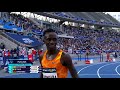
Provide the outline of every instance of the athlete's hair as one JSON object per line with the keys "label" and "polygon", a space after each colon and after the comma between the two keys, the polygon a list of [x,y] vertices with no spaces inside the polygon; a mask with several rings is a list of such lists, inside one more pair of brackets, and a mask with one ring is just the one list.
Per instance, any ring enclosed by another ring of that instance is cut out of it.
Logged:
{"label": "athlete's hair", "polygon": [[56,33],[54,29],[48,28],[50,29],[46,29],[43,33],[43,35],[44,37],[46,33],[55,32]]}

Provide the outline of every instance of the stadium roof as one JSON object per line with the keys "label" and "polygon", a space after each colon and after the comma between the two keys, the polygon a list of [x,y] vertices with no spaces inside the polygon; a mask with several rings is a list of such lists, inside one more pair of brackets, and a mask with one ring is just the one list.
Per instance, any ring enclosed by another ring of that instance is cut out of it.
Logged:
{"label": "stadium roof", "polygon": [[36,14],[45,16],[53,18],[62,20],[67,21],[79,23],[87,24],[94,25],[104,26],[111,27],[120,27],[120,26],[109,25],[105,25],[101,24],[101,25],[99,23],[97,24],[98,23],[93,24],[86,21],[80,21],[72,19],[69,17],[63,17],[56,15],[51,14],[53,13],[45,12],[32,12],[30,13],[35,13]]}

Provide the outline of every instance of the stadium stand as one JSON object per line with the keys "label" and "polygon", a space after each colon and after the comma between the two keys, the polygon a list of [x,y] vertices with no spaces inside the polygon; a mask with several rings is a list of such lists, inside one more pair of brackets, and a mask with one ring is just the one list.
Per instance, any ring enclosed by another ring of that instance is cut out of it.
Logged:
{"label": "stadium stand", "polygon": [[[0,12],[2,13],[0,19],[0,30],[2,33],[0,36],[1,40],[0,41],[1,45],[0,43],[1,50],[6,51],[3,49],[9,50],[15,53],[17,53],[25,50],[25,55],[29,53],[27,52],[32,49],[31,48],[37,51],[43,49],[42,35],[44,30],[48,28],[50,28],[55,29],[58,34],[59,38],[57,47],[62,49],[68,53],[72,54],[76,54],[76,50],[77,51],[83,55],[85,55],[87,49],[89,48],[90,52],[90,55],[100,55],[99,50],[102,50],[105,55],[108,52],[112,53],[117,51],[117,55],[120,55],[120,28],[120,22],[113,18],[108,14],[107,14],[100,12],[33,12],[36,14],[47,17],[53,18],[58,20],[58,22],[51,22],[46,20],[40,20],[32,17],[25,17],[24,15],[20,14],[11,13],[5,12],[4,13]],[[12,50],[14,49],[18,49],[18,52]],[[5,47],[2,46],[2,44],[5,44]],[[20,54],[19,56],[24,54],[18,53]],[[94,28],[91,27],[94,26]],[[68,24],[65,23],[67,22]],[[118,29],[113,29],[116,28]]]}

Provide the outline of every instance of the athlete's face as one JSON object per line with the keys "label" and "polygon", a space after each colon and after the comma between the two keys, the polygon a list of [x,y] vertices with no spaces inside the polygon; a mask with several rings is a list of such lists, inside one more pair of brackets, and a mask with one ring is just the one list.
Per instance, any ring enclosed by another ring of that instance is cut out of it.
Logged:
{"label": "athlete's face", "polygon": [[50,33],[46,33],[44,37],[44,43],[46,44],[47,48],[48,49],[52,49],[53,51],[56,47],[57,43],[57,34],[53,32],[48,32]]}

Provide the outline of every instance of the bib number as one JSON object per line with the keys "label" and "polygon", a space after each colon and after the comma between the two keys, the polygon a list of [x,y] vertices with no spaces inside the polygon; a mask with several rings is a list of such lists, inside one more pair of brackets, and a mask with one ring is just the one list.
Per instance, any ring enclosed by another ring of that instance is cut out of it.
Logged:
{"label": "bib number", "polygon": [[57,78],[57,73],[55,68],[43,68],[42,70],[43,78]]}

